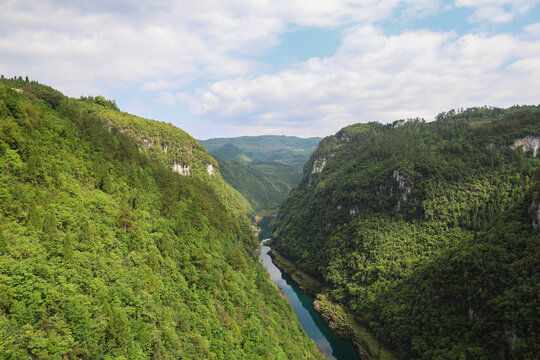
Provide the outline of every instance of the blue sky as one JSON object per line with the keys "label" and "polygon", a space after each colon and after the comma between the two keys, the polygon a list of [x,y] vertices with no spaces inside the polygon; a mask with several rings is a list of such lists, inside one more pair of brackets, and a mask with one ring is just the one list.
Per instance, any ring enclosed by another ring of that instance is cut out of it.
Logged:
{"label": "blue sky", "polygon": [[487,105],[540,104],[540,0],[381,0],[287,1],[247,0],[155,1],[131,0],[80,2],[64,0],[7,0],[0,3],[0,73],[9,76],[25,75],[54,87],[71,96],[100,94],[116,100],[122,110],[142,116],[175,124],[198,138],[269,134],[305,136],[326,136],[351,123],[373,121],[386,122],[409,117],[423,117],[430,121],[439,112],[452,108]]}

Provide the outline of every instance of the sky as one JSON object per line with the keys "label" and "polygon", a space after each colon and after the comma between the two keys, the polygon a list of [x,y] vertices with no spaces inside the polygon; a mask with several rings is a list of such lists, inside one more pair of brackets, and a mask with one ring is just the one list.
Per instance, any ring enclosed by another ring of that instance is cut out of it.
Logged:
{"label": "sky", "polygon": [[144,117],[172,123],[199,139],[270,134],[306,137],[331,135],[348,124],[371,121],[388,122],[404,118],[421,117],[431,122],[438,113],[449,109],[484,105],[506,107],[518,104],[540,104],[540,0],[267,0],[199,0],[195,1],[99,0],[88,1],[56,0],[0,0],[0,73],[8,77],[25,76],[51,86],[72,97],[102,95],[117,102],[121,110]]}

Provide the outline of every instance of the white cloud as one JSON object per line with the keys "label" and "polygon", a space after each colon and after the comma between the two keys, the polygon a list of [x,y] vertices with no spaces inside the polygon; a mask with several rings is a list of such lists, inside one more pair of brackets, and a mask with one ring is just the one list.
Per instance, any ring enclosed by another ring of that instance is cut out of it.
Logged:
{"label": "white cloud", "polygon": [[[243,133],[270,132],[311,135],[327,134],[351,122],[375,120],[388,121],[407,116],[433,116],[436,112],[451,107],[485,104],[508,105],[518,102],[537,102],[539,93],[530,79],[538,78],[540,29],[537,24],[529,25],[523,36],[470,34],[461,37],[452,32],[409,31],[393,36],[386,35],[373,24],[383,20],[407,20],[441,11],[443,0],[290,0],[286,2],[270,0],[203,0],[197,1],[95,0],[91,2],[63,0],[0,0],[0,73],[10,76],[21,75],[44,82],[74,96],[100,93],[107,89],[135,89],[145,92],[161,106],[186,102],[202,120],[201,130],[207,129],[210,121],[220,130],[226,128]],[[340,29],[343,35],[342,43],[336,55],[326,58],[314,58],[276,74],[261,74],[262,65],[252,59],[263,50],[279,44],[281,35],[297,27],[320,27]],[[507,22],[533,8],[539,0],[455,0],[452,6],[474,8],[473,21]],[[132,100],[127,106],[148,112],[152,104],[130,94]],[[203,84],[199,90],[189,93],[185,86],[192,81]]]}
{"label": "white cloud", "polygon": [[533,37],[535,37],[540,38],[540,22],[536,23],[526,26],[525,29],[524,29],[527,34]]}
{"label": "white cloud", "polygon": [[319,135],[331,133],[350,123],[373,121],[390,121],[405,117],[422,116],[430,120],[440,111],[451,108],[484,105],[508,106],[517,103],[537,103],[540,98],[540,89],[530,80],[540,78],[540,40],[525,40],[515,36],[471,34],[459,36],[451,32],[410,31],[394,36],[387,36],[374,26],[361,26],[350,29],[344,37],[342,44],[335,56],[321,59],[314,58],[297,67],[276,74],[256,77],[240,77],[216,82],[204,90],[200,90],[192,105],[196,115],[234,126],[250,123],[254,130],[268,126],[284,129],[286,134],[298,134],[300,129],[310,129],[303,135]]}
{"label": "white cloud", "polygon": [[486,21],[496,23],[507,23],[513,20],[516,15],[522,15],[526,13],[536,6],[540,1],[540,0],[455,0],[455,7],[470,7],[475,9],[474,15],[469,19],[474,22],[481,22]]}
{"label": "white cloud", "polygon": [[151,91],[176,90],[188,81],[194,79],[217,79],[254,73],[259,65],[248,57],[280,42],[279,35],[293,26],[313,26],[334,27],[357,23],[367,23],[387,18],[399,4],[418,12],[434,5],[428,0],[364,0],[360,1],[342,0],[290,0],[286,2],[241,0],[164,1],[128,0],[105,1],[31,0],[5,0],[0,3],[0,51],[2,58],[0,73],[7,75],[28,75],[32,78],[51,84],[72,95],[88,92],[80,84],[94,89],[105,86],[115,87],[128,85]]}

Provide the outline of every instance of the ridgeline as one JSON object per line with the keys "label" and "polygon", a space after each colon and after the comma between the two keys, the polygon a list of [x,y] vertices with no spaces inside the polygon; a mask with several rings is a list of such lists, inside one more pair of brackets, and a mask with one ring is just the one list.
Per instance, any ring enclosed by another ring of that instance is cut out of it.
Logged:
{"label": "ridgeline", "polygon": [[218,138],[198,141],[218,160],[221,173],[226,182],[239,192],[240,198],[244,198],[251,207],[246,209],[250,216],[268,213],[275,213],[290,191],[302,178],[301,170],[321,139],[317,138],[303,138],[283,136],[264,135],[266,136],[249,136],[234,138]]}
{"label": "ridgeline", "polygon": [[322,281],[329,297],[351,307],[359,321],[403,359],[534,359],[540,352],[539,275],[540,261],[540,235],[537,229],[540,222],[540,173],[537,169],[540,144],[540,108],[533,105],[503,109],[485,107],[442,113],[431,124],[417,118],[386,125],[375,123],[351,125],[322,141],[304,168],[304,177],[285,202],[275,222],[272,244],[274,248],[300,268]]}
{"label": "ridgeline", "polygon": [[320,359],[324,358],[302,331],[289,304],[282,297],[259,262],[258,242],[237,198],[221,177],[216,162],[205,149],[186,133],[170,125],[140,118],[119,111],[115,103],[100,96],[74,99],[40,83],[1,77],[0,85],[0,359],[201,359]]}

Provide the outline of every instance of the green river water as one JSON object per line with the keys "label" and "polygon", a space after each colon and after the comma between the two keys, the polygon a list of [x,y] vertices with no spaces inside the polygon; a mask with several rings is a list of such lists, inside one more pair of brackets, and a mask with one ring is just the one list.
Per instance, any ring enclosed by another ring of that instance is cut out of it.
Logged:
{"label": "green river water", "polygon": [[[307,335],[313,340],[328,359],[345,360],[352,360],[359,359],[356,350],[351,341],[335,335],[318,313],[313,307],[313,297],[303,292],[293,280],[286,274],[281,272],[273,263],[268,253],[271,247],[263,246],[261,255],[263,264],[267,270],[271,279],[283,292],[293,307],[299,321]],[[268,215],[257,224],[262,230],[258,237],[261,242],[270,237],[271,229],[268,225],[273,217]]]}

